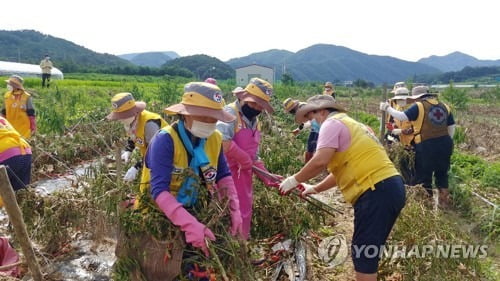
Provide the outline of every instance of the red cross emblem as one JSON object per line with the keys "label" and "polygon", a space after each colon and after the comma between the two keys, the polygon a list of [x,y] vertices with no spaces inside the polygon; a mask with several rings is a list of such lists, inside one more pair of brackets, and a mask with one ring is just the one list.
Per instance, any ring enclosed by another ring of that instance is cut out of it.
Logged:
{"label": "red cross emblem", "polygon": [[438,106],[433,106],[430,110],[428,114],[428,116],[431,122],[436,125],[442,125],[445,121],[447,118],[447,113],[442,107]]}

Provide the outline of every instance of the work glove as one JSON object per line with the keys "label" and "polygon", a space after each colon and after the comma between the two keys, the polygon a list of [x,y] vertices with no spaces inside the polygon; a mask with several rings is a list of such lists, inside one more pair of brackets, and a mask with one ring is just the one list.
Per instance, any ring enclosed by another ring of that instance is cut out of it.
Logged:
{"label": "work glove", "polygon": [[387,110],[390,106],[390,104],[386,101],[384,102],[380,102],[380,110],[383,111],[387,111]]}
{"label": "work glove", "polygon": [[265,166],[263,161],[259,160],[258,160],[253,163],[253,165],[262,170],[270,174],[270,176],[277,178],[278,182],[260,173],[256,172],[255,173],[260,180],[267,186],[272,187],[279,187],[279,182],[283,180],[283,177],[280,175],[273,174],[268,171]]}
{"label": "work glove", "polygon": [[393,129],[392,132],[393,135],[400,135],[402,133],[402,129]]}
{"label": "work glove", "polygon": [[124,181],[130,182],[134,180],[137,176],[139,170],[133,166],[132,167],[128,169],[128,170],[123,178]]}
{"label": "work glove", "polygon": [[173,195],[166,191],[162,191],[155,200],[155,201],[159,207],[171,222],[180,228],[184,233],[186,242],[197,248],[201,249],[206,256],[209,256],[208,246],[207,245],[205,239],[208,239],[214,242],[215,237],[211,230],[203,224],[201,223],[184,208],[176,199]]}
{"label": "work glove", "polygon": [[218,181],[217,188],[220,194],[228,198],[230,211],[231,223],[230,233],[234,236],[241,236],[241,238],[243,234],[242,223],[242,218],[240,210],[239,201],[236,191],[235,187],[234,182],[231,176],[227,176]]}
{"label": "work glove", "polygon": [[392,131],[394,128],[394,126],[392,122],[386,122],[386,129],[390,131]]}
{"label": "work glove", "polygon": [[131,151],[123,151],[121,155],[121,159],[126,163],[128,162],[132,153]]}
{"label": "work glove", "polygon": [[286,194],[296,187],[300,184],[295,178],[294,176],[290,176],[283,181],[282,182],[279,187],[279,190],[282,195]]}
{"label": "work glove", "polygon": [[35,134],[35,133],[37,130],[36,120],[35,116],[29,116],[30,128],[31,134]]}
{"label": "work glove", "polygon": [[240,169],[247,170],[251,169],[253,164],[253,162],[251,158],[248,154],[248,153],[243,150],[233,141],[232,140],[230,146],[225,156],[235,162],[237,162],[240,167]]}
{"label": "work glove", "polygon": [[310,194],[316,194],[318,193],[315,188],[316,186],[317,185],[312,185],[303,183],[299,185],[299,187],[302,192],[301,191],[301,196],[305,197]]}

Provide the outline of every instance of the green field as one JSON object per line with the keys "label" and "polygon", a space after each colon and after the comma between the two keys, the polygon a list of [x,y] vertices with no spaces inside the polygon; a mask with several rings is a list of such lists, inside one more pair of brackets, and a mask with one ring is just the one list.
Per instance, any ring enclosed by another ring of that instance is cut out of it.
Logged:
{"label": "green field", "polygon": [[[114,156],[124,145],[126,138],[121,125],[103,119],[110,111],[110,98],[118,92],[131,92],[137,100],[147,101],[149,111],[163,113],[163,108],[180,101],[183,85],[189,80],[147,77],[89,74],[71,74],[61,81],[54,81],[49,89],[41,89],[39,79],[26,79],[26,88],[32,94],[37,112],[38,133],[29,141],[34,149],[32,174],[34,181],[66,174],[72,166],[102,158],[105,164],[97,167],[73,188],[42,197],[32,193],[21,194],[21,204],[30,236],[36,244],[42,265],[48,267],[67,244],[76,238],[75,233],[88,233],[97,242],[107,238],[113,239],[116,227],[124,219],[115,207],[128,195],[137,191],[137,184],[125,184],[120,180],[125,168],[115,164]],[[461,244],[488,245],[487,258],[458,258],[448,259],[432,257],[382,260],[379,273],[381,280],[499,280],[500,264],[499,249],[500,211],[485,202],[483,198],[497,206],[500,201],[500,146],[496,143],[500,133],[500,87],[488,89],[445,90],[440,96],[452,105],[458,127],[455,136],[455,147],[450,174],[450,188],[453,198],[453,208],[443,211],[428,206],[415,187],[409,187],[407,204],[392,233],[389,242],[394,245]],[[348,215],[331,218],[293,197],[284,197],[256,181],[253,229],[249,248],[260,244],[279,232],[295,240],[300,237],[309,243],[312,249],[318,246],[310,231],[322,237],[343,233],[349,242],[352,222],[352,208],[344,203],[338,206]],[[295,137],[290,133],[295,127],[292,116],[283,112],[281,102],[288,97],[303,100],[322,91],[322,85],[318,83],[304,83],[292,86],[276,84],[272,103],[276,111],[274,115],[261,117],[263,134],[260,154],[270,171],[285,176],[290,175],[300,169],[307,134],[303,133]],[[350,116],[368,125],[377,133],[380,126],[378,104],[382,99],[382,89],[344,88],[340,86],[337,90],[338,101],[348,109]],[[248,278],[271,280],[272,268],[251,267],[244,270],[240,267],[249,264],[250,257],[239,256],[243,249],[228,239],[230,247],[216,250],[228,275],[237,280]],[[352,274],[352,263],[349,258],[345,263],[334,268],[328,268],[313,256],[310,267],[313,280],[343,280]],[[235,87],[232,81],[218,81],[227,103],[235,100],[230,91]],[[207,259],[206,264],[218,268],[221,263]],[[139,232],[144,225],[130,225]],[[115,280],[125,280],[123,275],[115,275]],[[14,245],[20,249],[14,238]]]}

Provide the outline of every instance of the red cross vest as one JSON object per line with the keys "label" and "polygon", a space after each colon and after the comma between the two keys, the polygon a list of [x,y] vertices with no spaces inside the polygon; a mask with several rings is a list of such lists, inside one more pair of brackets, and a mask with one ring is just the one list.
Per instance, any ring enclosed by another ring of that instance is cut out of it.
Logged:
{"label": "red cross vest", "polygon": [[428,99],[416,103],[418,107],[418,116],[416,120],[412,122],[414,127],[415,141],[416,144],[429,139],[437,138],[443,136],[448,135],[448,131],[447,129],[448,125],[447,122],[450,111],[449,107],[445,104],[435,99]]}

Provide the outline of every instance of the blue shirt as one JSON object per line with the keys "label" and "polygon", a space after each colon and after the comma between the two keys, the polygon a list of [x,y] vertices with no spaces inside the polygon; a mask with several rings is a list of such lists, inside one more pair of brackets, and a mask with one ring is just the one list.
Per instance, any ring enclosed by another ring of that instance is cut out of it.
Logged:
{"label": "blue shirt", "polygon": [[[145,159],[146,167],[150,169],[151,176],[150,181],[151,186],[150,191],[154,200],[162,191],[170,191],[171,173],[173,169],[173,164],[174,146],[172,137],[167,132],[160,130],[153,138],[149,144]],[[217,171],[216,182],[227,176],[231,176],[231,173],[227,165],[226,160],[222,152],[222,146],[220,151],[217,167]],[[189,138],[193,137],[188,130],[185,130]],[[190,155],[188,153],[188,164],[191,159]]]}
{"label": "blue shirt", "polygon": [[[419,110],[417,104],[415,103],[409,108],[405,111],[404,112],[407,117],[408,117],[409,121],[416,121],[418,117],[419,113]],[[450,111],[447,120],[447,124],[448,126],[456,124],[455,123],[454,118],[451,112]]]}

